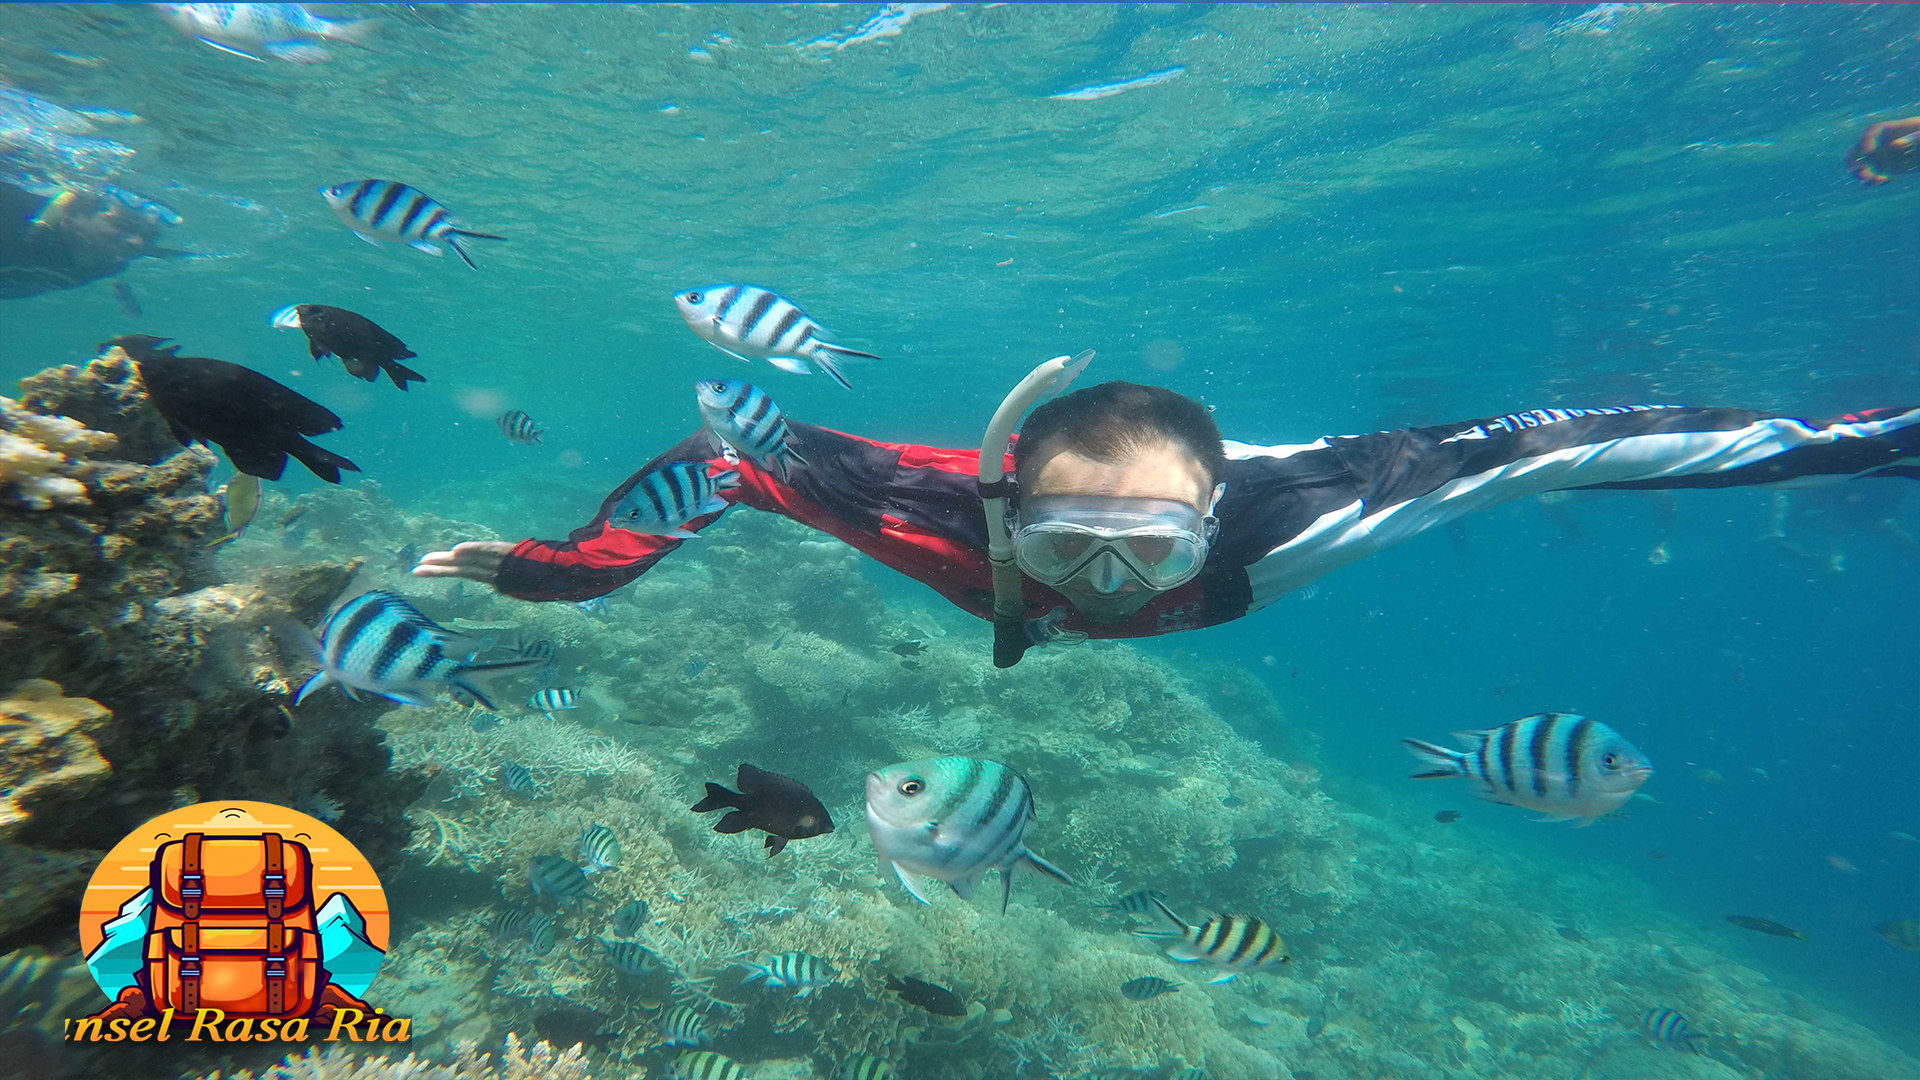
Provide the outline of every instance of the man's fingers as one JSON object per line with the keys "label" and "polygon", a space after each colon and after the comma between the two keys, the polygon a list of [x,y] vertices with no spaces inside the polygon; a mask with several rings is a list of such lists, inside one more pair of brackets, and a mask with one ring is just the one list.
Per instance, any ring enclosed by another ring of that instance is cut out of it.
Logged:
{"label": "man's fingers", "polygon": [[489,541],[472,541],[459,543],[451,550],[424,553],[411,572],[416,577],[457,577],[488,583],[493,581],[506,555],[511,552],[513,545],[507,542]]}

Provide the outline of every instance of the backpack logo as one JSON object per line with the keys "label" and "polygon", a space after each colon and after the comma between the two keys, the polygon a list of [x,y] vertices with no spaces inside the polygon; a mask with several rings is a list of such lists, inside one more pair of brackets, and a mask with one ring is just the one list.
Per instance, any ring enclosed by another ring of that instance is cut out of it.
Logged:
{"label": "backpack logo", "polygon": [[387,954],[389,914],[384,891],[364,856],[334,829],[310,815],[267,803],[237,801],[191,805],[156,817],[120,841],[95,870],[81,907],[80,936],[89,971],[112,1003],[92,1016],[63,1022],[67,1041],[299,1041],[314,1035],[327,1040],[400,1041],[410,1037],[410,1020],[387,1016],[362,998]]}

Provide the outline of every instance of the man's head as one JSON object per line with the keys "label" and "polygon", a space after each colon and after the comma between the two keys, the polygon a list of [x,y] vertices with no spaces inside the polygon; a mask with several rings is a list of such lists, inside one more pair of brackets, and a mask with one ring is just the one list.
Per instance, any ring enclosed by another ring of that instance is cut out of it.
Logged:
{"label": "man's head", "polygon": [[1082,614],[1105,621],[1121,621],[1158,594],[1196,575],[1211,537],[1211,512],[1227,470],[1220,433],[1203,404],[1163,388],[1111,381],[1060,397],[1038,407],[1026,420],[1015,448],[1020,538],[1017,549],[1024,572],[1069,596]]}

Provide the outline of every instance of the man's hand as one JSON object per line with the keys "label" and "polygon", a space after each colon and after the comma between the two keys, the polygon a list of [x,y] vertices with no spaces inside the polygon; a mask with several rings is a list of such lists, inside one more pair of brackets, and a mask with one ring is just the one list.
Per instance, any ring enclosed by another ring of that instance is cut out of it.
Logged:
{"label": "man's hand", "polygon": [[415,577],[457,577],[492,585],[505,558],[515,545],[509,542],[495,541],[469,541],[458,543],[451,551],[434,551],[423,554],[411,572]]}
{"label": "man's hand", "polygon": [[1904,119],[1875,123],[1864,131],[1859,141],[1849,152],[1846,162],[1847,170],[1865,185],[1887,184],[1889,176],[1875,168],[1902,172],[1913,169],[1920,156],[1920,116]]}

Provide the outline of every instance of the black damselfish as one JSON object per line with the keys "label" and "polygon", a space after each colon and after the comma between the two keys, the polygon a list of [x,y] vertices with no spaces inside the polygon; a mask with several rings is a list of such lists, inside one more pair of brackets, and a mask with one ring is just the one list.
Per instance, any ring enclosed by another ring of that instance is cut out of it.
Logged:
{"label": "black damselfish", "polygon": [[889,989],[899,994],[903,1000],[936,1015],[951,1017],[963,1017],[967,1015],[966,1003],[960,996],[945,988],[913,977],[899,978],[887,974],[886,982]]}
{"label": "black damselfish", "polygon": [[178,355],[179,345],[163,345],[169,338],[128,334],[103,343],[100,348],[120,347],[138,366],[150,400],[166,421],[172,435],[185,446],[198,440],[219,445],[238,471],[267,480],[280,480],[290,454],[322,480],[338,484],[341,470],[360,471],[354,463],[301,437],[338,431],[343,425],[337,414],[252,369],[215,359]]}
{"label": "black damselfish", "polygon": [[338,357],[349,375],[374,383],[383,369],[396,387],[405,391],[410,381],[426,381],[425,376],[397,362],[417,355],[395,336],[365,317],[349,310],[318,304],[296,304],[277,312],[272,323],[275,327],[301,329],[307,337],[311,356],[316,359],[329,355]]}
{"label": "black damselfish", "polygon": [[736,783],[741,790],[736,793],[717,783],[706,782],[706,797],[691,808],[694,812],[703,813],[726,807],[736,808],[714,824],[714,831],[729,834],[755,828],[766,832],[765,844],[770,858],[780,852],[789,840],[798,840],[834,831],[834,825],[825,807],[805,785],[796,780],[743,763],[738,767]]}

